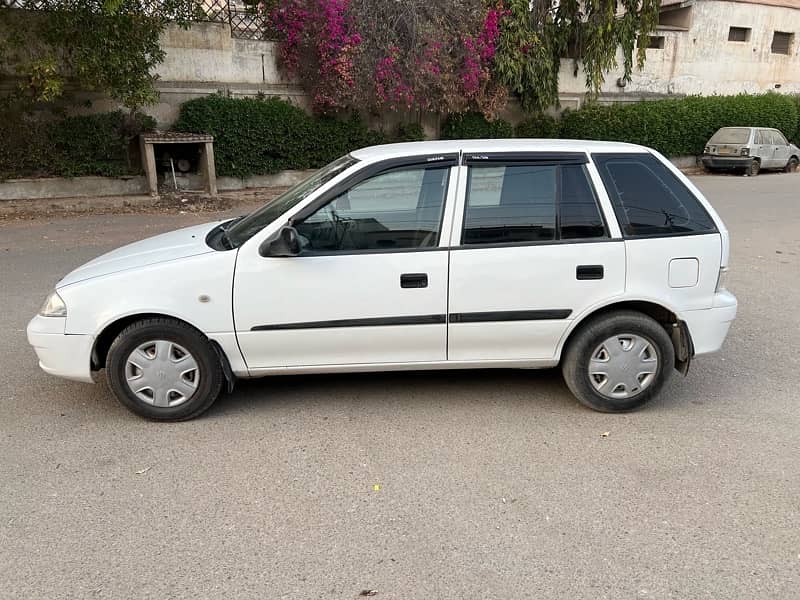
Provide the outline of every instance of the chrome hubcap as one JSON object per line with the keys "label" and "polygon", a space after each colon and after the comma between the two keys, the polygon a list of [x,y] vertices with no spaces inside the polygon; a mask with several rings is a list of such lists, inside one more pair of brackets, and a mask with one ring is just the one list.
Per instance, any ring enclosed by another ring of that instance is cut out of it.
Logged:
{"label": "chrome hubcap", "polygon": [[130,353],[126,362],[125,377],[130,390],[143,402],[158,407],[175,407],[189,400],[196,392],[200,379],[199,367],[193,356],[183,347],[173,342],[162,340],[144,342]]}
{"label": "chrome hubcap", "polygon": [[589,378],[595,390],[604,396],[615,399],[626,399],[637,395],[646,389],[655,378],[658,367],[658,355],[652,343],[643,337],[633,334],[619,334],[606,339],[592,353],[588,368]]}

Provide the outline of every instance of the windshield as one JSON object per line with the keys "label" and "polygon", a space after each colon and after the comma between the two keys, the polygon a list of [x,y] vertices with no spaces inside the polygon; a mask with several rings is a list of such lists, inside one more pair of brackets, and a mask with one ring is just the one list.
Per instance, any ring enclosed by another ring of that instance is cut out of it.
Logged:
{"label": "windshield", "polygon": [[715,133],[709,141],[709,144],[744,144],[748,143],[750,135],[750,128],[722,128]]}
{"label": "windshield", "polygon": [[293,207],[358,161],[348,155],[338,159],[324,167],[305,180],[299,183],[262,207],[232,225],[225,233],[233,248],[240,246],[254,235],[281,215]]}

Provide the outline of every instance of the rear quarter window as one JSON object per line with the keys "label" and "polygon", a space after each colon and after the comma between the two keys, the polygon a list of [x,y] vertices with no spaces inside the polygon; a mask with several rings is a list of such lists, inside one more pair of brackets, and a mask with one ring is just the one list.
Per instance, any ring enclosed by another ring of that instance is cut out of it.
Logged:
{"label": "rear quarter window", "polygon": [[713,220],[694,194],[660,161],[651,154],[639,153],[621,154],[592,154],[593,158],[608,193],[621,228],[625,237],[647,237],[712,233],[717,231]]}

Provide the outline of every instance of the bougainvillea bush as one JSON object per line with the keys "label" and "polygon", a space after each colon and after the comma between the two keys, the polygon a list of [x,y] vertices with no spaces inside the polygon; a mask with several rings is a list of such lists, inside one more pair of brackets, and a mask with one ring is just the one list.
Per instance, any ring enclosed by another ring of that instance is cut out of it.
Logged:
{"label": "bougainvillea bush", "polygon": [[636,46],[636,40],[651,33],[658,22],[659,0],[562,0],[558,2],[521,0],[273,0],[269,12],[273,27],[285,37],[281,47],[281,63],[290,76],[296,77],[312,97],[315,110],[325,113],[348,109],[373,111],[415,111],[445,114],[477,111],[492,119],[505,104],[509,93],[518,98],[525,109],[537,113],[558,102],[558,81],[562,59],[571,58],[583,68],[588,94],[597,94],[607,73],[621,66],[624,80],[629,80],[634,67],[644,65],[646,45]]}
{"label": "bougainvillea bush", "polygon": [[291,76],[297,77],[311,95],[315,110],[323,113],[349,109],[380,111],[417,110],[442,113],[476,110],[491,116],[506,103],[506,90],[491,77],[497,43],[500,35],[499,24],[505,13],[501,4],[487,5],[481,0],[461,0],[455,10],[451,0],[283,0],[271,12],[272,23],[285,37],[281,50],[281,64]]}

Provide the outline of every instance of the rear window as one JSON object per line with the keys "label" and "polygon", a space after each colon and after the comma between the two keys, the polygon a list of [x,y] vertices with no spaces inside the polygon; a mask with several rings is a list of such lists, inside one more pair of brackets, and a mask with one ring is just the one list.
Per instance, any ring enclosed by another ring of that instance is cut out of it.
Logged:
{"label": "rear window", "polygon": [[709,144],[744,144],[748,143],[750,135],[750,128],[721,128],[709,139]]}
{"label": "rear window", "polygon": [[663,164],[655,157],[649,154],[594,154],[593,159],[597,166],[610,198],[624,236],[630,237],[678,235],[715,232],[716,228],[709,214],[689,189]]}

